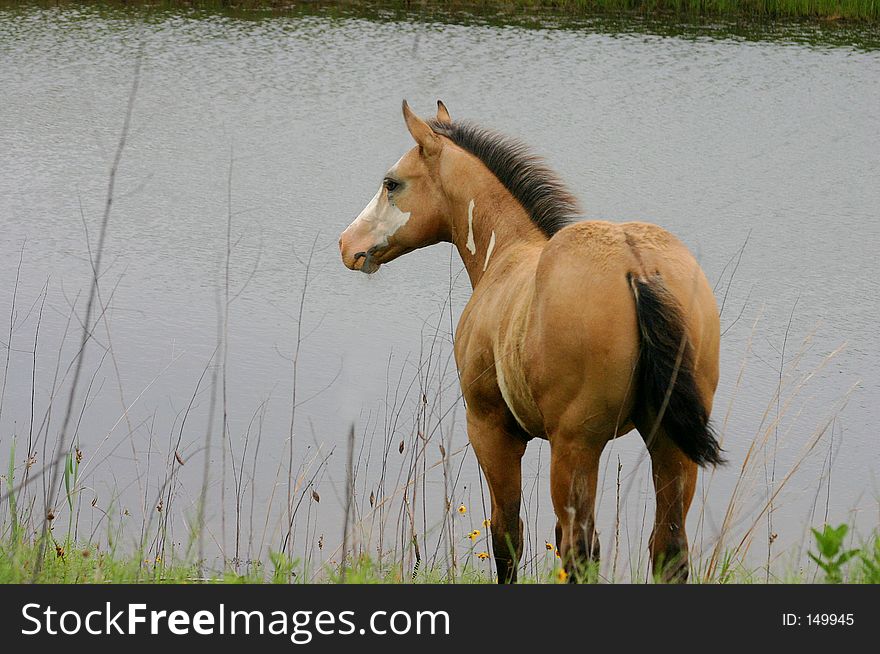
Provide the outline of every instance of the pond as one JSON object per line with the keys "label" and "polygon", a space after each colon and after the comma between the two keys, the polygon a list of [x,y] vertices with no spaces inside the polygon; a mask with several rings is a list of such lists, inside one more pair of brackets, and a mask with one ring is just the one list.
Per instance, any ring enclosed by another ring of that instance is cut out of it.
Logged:
{"label": "pond", "polygon": [[[467,442],[451,347],[455,324],[471,291],[455,250],[444,244],[403,257],[369,278],[344,269],[336,247],[339,233],[372,197],[386,169],[412,144],[399,111],[402,98],[427,116],[441,97],[453,114],[521,138],[547,159],[580,199],[588,219],[654,221],[678,235],[698,257],[722,306],[721,378],[713,416],[731,463],[702,476],[688,526],[693,549],[707,561],[719,539],[754,564],[786,569],[811,524],[851,522],[866,536],[876,525],[880,375],[876,331],[880,308],[875,254],[880,230],[880,39],[869,31],[764,28],[755,31],[614,21],[546,21],[314,9],[278,14],[144,12],[134,9],[32,7],[0,11],[0,290],[4,376],[0,423],[0,463],[13,458],[16,483],[33,474],[17,505],[40,527],[49,476],[39,474],[54,456],[70,394],[113,160],[139,60],[139,84],[115,183],[91,328],[64,444],[82,452],[71,504],[58,499],[56,533],[73,521],[78,539],[145,540],[150,555],[187,551],[192,529],[205,521],[199,549],[205,558],[253,562],[280,548],[316,566],[340,558],[344,513],[350,510],[350,545],[413,566],[412,533],[427,563],[490,568],[472,555],[487,548],[488,495]],[[598,520],[606,575],[643,576],[654,499],[642,442],[634,433],[615,442],[604,454]],[[540,568],[553,535],[547,445],[534,442],[527,455],[524,494],[528,566]]]}

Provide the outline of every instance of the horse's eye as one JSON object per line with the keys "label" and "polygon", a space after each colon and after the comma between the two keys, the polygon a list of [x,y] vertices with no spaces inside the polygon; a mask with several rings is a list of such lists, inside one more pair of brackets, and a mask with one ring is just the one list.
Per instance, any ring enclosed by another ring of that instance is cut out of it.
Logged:
{"label": "horse's eye", "polygon": [[385,178],[383,182],[384,186],[388,192],[392,192],[400,186],[399,182],[389,178]]}

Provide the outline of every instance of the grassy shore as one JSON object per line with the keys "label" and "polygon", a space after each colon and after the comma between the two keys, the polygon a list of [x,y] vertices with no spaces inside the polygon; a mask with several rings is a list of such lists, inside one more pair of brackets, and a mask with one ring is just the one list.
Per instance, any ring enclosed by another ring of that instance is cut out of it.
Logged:
{"label": "grassy shore", "polygon": [[[186,556],[168,561],[138,553],[125,553],[94,545],[52,541],[53,545],[44,549],[41,566],[34,566],[41,554],[36,540],[14,535],[0,541],[0,583],[177,583],[382,583],[386,584],[417,583],[492,583],[494,577],[477,567],[466,567],[451,577],[448,570],[428,568],[412,575],[397,564],[386,564],[363,555],[344,564],[329,564],[310,570],[299,561],[274,552],[267,563],[236,570],[228,566],[221,570],[214,570]],[[771,581],[778,583],[831,583],[880,584],[880,535],[859,544],[847,542],[848,528],[842,525],[813,531],[814,541],[807,556],[815,565],[794,562],[788,573]],[[709,575],[696,563],[690,578],[695,583],[728,584],[768,583],[762,569],[749,570],[741,566],[721,566]],[[549,552],[538,572],[521,576],[520,583],[562,583],[569,580],[553,550]],[[595,570],[587,570],[584,580],[593,583],[613,583],[617,580],[601,578]]]}
{"label": "grassy shore", "polygon": [[79,0],[1,0],[0,6],[37,4],[43,6],[66,6],[96,4],[115,5],[128,8],[145,7],[165,10],[176,9],[189,9],[220,12],[277,12],[300,11],[304,7],[348,8],[354,10],[385,10],[431,12],[467,12],[496,15],[520,16],[543,15],[582,16],[634,15],[643,17],[684,19],[711,18],[762,20],[779,19],[798,19],[819,21],[880,22],[880,0],[308,0],[304,1],[288,0],[104,0],[100,2],[83,2]]}
{"label": "grassy shore", "polygon": [[[596,13],[626,12],[647,15],[709,16],[763,18],[817,18],[831,20],[877,20],[880,15],[880,3],[876,0],[516,0],[482,0],[482,5],[510,5],[523,8],[548,8],[585,14]],[[436,4],[455,4],[438,0]]]}
{"label": "grassy shore", "polygon": [[[867,20],[876,21],[880,16],[880,0],[414,0],[389,3],[411,7],[432,6],[451,8],[482,7],[520,12],[539,11],[556,11],[580,15],[626,13],[654,16],[672,15],[683,16],[770,18],[807,18],[831,20]],[[257,4],[258,0],[243,0]],[[350,0],[350,4],[360,4]]]}

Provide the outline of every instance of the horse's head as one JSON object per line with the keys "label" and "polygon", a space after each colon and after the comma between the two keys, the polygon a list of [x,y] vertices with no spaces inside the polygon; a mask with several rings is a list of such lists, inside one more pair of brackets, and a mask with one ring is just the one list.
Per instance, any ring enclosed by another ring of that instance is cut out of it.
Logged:
{"label": "horse's head", "polygon": [[[448,214],[449,208],[440,183],[439,168],[443,141],[424,120],[416,116],[404,100],[403,113],[408,130],[417,144],[387,171],[375,196],[341,235],[339,245],[343,262],[348,268],[369,274],[375,272],[383,264],[411,251],[449,238]],[[437,122],[450,122],[449,115],[443,103],[438,101]]]}

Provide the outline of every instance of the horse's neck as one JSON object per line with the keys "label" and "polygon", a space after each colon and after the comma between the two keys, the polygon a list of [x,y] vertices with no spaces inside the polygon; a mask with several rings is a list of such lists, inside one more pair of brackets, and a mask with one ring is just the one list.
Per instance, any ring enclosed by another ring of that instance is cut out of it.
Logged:
{"label": "horse's neck", "polygon": [[454,217],[451,232],[452,241],[458,250],[469,276],[473,288],[477,287],[481,280],[499,266],[510,267],[511,259],[521,259],[527,266],[536,260],[535,253],[542,250],[547,241],[522,207],[505,189],[502,193],[496,188],[489,187],[459,194],[454,205]]}

